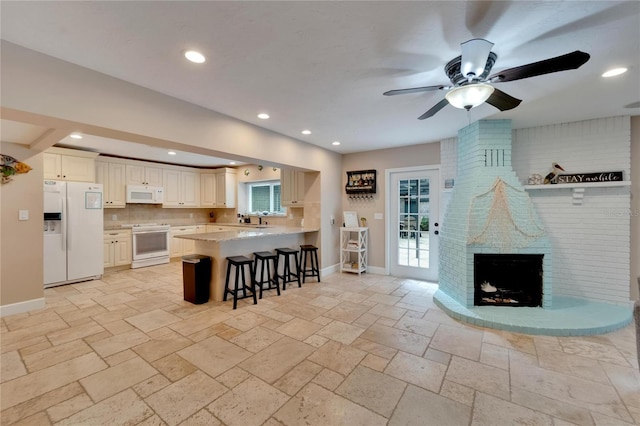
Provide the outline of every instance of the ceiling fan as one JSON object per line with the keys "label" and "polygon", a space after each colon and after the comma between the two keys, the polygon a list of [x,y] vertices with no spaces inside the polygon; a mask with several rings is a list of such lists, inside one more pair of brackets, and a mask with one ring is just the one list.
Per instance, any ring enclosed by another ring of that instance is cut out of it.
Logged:
{"label": "ceiling fan", "polygon": [[520,104],[521,100],[513,97],[498,89],[494,88],[492,84],[523,79],[536,76],[578,68],[589,60],[590,55],[579,50],[560,56],[504,70],[489,76],[489,74],[498,56],[490,50],[495,44],[483,39],[472,39],[461,44],[462,55],[455,58],[446,64],[444,68],[446,74],[451,81],[451,85],[438,85],[386,91],[382,94],[388,96],[428,91],[447,90],[445,98],[419,117],[420,121],[434,115],[449,103],[458,108],[468,110],[485,102],[503,111],[515,108]]}

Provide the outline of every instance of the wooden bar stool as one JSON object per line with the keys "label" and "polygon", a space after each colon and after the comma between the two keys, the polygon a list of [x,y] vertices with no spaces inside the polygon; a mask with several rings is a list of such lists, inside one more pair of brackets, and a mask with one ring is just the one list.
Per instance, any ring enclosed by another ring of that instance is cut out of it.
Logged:
{"label": "wooden bar stool", "polygon": [[[317,277],[317,281],[320,282],[319,266],[318,257],[318,248],[313,245],[300,245],[300,265],[302,276],[302,283],[306,282],[306,277]],[[310,268],[307,268],[307,256],[309,254]]]}
{"label": "wooden bar stool", "polygon": [[[277,277],[277,269],[276,265],[277,254],[266,251],[262,251],[260,252],[254,252],[254,270],[255,274],[254,281],[260,290],[259,298],[262,299],[264,286],[266,284],[268,290],[276,288],[277,292],[277,295],[280,296],[280,290]],[[274,275],[272,275],[269,260],[274,266]],[[260,279],[258,279],[258,275],[260,272]]]}
{"label": "wooden bar stool", "polygon": [[[300,275],[299,273],[300,269],[297,250],[289,248],[276,248],[277,257],[276,260],[276,280],[282,277],[282,289],[286,291],[286,283],[297,281],[299,287],[301,287]],[[282,276],[278,272],[278,266],[282,256],[284,261]],[[295,266],[295,274],[291,268],[291,258],[293,258],[293,262]]]}
{"label": "wooden bar stool", "polygon": [[[227,294],[233,294],[233,309],[235,310],[237,306],[237,300],[249,297],[253,297],[254,304],[257,304],[257,300],[256,296],[253,266],[253,261],[245,256],[234,256],[230,257],[227,257],[227,269],[225,286],[226,286],[223,298],[223,302],[227,300]],[[235,283],[233,291],[230,287],[230,276],[232,266],[235,266]],[[245,273],[245,267],[249,266],[249,276],[250,282],[248,286],[247,284]],[[241,271],[242,284],[239,289],[240,281],[239,282],[240,273]],[[250,291],[251,295],[247,296],[246,290]],[[243,294],[242,297],[238,297],[241,290]]]}

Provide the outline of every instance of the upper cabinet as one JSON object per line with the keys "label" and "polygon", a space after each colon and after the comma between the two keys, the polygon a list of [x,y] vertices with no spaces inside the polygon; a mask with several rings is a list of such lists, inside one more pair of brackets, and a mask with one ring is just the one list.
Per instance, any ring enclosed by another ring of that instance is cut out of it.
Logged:
{"label": "upper cabinet", "polygon": [[291,207],[304,207],[305,189],[305,173],[289,169],[281,169],[281,205]]}
{"label": "upper cabinet", "polygon": [[163,169],[164,197],[163,207],[199,207],[199,188],[200,182],[199,173],[174,170],[168,169]]}
{"label": "upper cabinet", "polygon": [[212,173],[201,173],[200,178],[200,207],[216,207],[216,174]]}
{"label": "upper cabinet", "polygon": [[125,164],[96,160],[95,164],[96,176],[96,182],[103,184],[103,208],[123,208],[126,206],[125,177]]}
{"label": "upper cabinet", "polygon": [[97,153],[53,147],[43,153],[43,159],[44,179],[87,182],[95,182],[95,159],[98,155]]}
{"label": "upper cabinet", "polygon": [[214,172],[216,176],[216,207],[221,208],[236,208],[236,193],[237,183],[236,172],[234,169],[226,168],[216,169]]}
{"label": "upper cabinet", "polygon": [[137,165],[132,165],[126,164],[126,184],[131,185],[163,186],[163,169],[158,167],[152,167]]}
{"label": "upper cabinet", "polygon": [[235,208],[236,204],[237,182],[235,170],[228,168],[214,169],[200,174],[200,207]]}

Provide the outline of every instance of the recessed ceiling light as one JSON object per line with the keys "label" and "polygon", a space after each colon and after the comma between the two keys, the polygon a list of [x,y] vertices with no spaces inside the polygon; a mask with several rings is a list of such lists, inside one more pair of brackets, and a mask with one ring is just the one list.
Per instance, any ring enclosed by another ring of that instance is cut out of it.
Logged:
{"label": "recessed ceiling light", "polygon": [[604,78],[611,77],[621,75],[627,71],[627,68],[622,67],[620,68],[616,68],[609,70],[602,74],[602,77],[606,77]]}
{"label": "recessed ceiling light", "polygon": [[229,163],[230,165],[234,165],[237,163],[234,161],[230,161]]}
{"label": "recessed ceiling light", "polygon": [[197,63],[204,63],[206,60],[205,56],[201,53],[197,51],[193,50],[188,50],[184,52],[184,54],[185,58],[192,62]]}
{"label": "recessed ceiling light", "polygon": [[267,114],[265,113],[261,113],[257,115],[258,118],[263,119],[265,120],[270,118],[271,117]]}
{"label": "recessed ceiling light", "polygon": [[83,136],[80,134],[76,133],[72,133],[71,135],[70,133],[70,137],[74,139],[83,139]]}
{"label": "recessed ceiling light", "polygon": [[341,145],[341,142],[337,141],[333,141],[335,142],[332,142],[332,145],[336,146]]}
{"label": "recessed ceiling light", "polygon": [[168,155],[176,155],[176,152],[174,151],[168,151]]}
{"label": "recessed ceiling light", "polygon": [[312,133],[310,130],[303,130],[301,133],[305,135],[308,135]]}

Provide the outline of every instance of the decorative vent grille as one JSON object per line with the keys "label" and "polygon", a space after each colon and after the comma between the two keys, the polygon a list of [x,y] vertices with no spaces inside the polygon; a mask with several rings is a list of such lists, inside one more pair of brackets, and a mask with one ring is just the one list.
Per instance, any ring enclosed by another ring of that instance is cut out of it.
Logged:
{"label": "decorative vent grille", "polygon": [[506,149],[484,149],[484,162],[485,167],[505,167]]}

